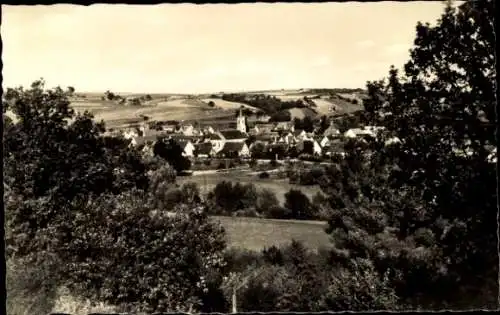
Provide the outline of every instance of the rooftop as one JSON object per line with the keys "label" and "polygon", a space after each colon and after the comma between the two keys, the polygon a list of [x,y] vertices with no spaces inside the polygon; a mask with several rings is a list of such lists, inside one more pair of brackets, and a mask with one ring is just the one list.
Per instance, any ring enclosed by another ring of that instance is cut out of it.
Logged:
{"label": "rooftop", "polygon": [[240,131],[235,129],[226,129],[228,130],[224,130],[220,131],[220,132],[224,138],[228,140],[237,139],[243,139],[248,138],[248,136]]}

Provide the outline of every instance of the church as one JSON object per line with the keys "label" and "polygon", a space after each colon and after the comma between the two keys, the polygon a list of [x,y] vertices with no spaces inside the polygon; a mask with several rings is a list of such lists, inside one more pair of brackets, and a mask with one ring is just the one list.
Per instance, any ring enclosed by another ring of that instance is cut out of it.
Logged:
{"label": "church", "polygon": [[236,129],[242,133],[247,133],[248,126],[246,117],[242,114],[242,112],[241,107],[237,119],[237,125]]}

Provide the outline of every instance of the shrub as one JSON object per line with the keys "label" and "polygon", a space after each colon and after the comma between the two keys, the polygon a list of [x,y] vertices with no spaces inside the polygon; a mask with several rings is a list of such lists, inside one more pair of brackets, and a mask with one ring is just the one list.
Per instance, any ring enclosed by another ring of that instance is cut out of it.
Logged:
{"label": "shrub", "polygon": [[274,192],[268,189],[264,189],[258,193],[257,201],[256,206],[256,210],[260,213],[267,217],[269,217],[270,212],[273,207],[277,207],[279,206],[279,202]]}
{"label": "shrub", "polygon": [[259,178],[264,179],[266,179],[270,177],[269,173],[265,172],[261,172],[259,175]]}
{"label": "shrub", "polygon": [[313,208],[308,197],[299,190],[292,189],[285,194],[285,208],[289,209],[291,217],[298,220],[303,219],[305,220],[314,218]]}
{"label": "shrub", "polygon": [[284,207],[278,206],[271,206],[267,212],[266,216],[267,218],[276,219],[289,219],[293,218],[290,210]]}
{"label": "shrub", "polygon": [[[197,309],[201,307],[201,297],[206,289],[204,278],[219,273],[224,264],[222,252],[225,247],[223,227],[211,223],[202,208],[192,208],[180,205],[175,210],[177,215],[172,217],[157,209],[151,208],[138,192],[121,195],[116,198],[104,197],[94,201],[87,206],[86,215],[75,219],[72,227],[74,239],[68,248],[69,255],[65,258],[67,262],[65,276],[72,280],[68,285],[72,292],[77,292],[86,298],[93,299],[122,307],[128,312],[159,312]],[[143,233],[146,226],[148,233]]]}

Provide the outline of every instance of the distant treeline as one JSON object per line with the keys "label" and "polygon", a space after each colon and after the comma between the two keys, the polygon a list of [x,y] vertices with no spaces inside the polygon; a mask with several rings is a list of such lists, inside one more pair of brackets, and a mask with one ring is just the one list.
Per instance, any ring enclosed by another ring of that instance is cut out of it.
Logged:
{"label": "distant treeline", "polygon": [[273,115],[288,109],[297,108],[301,108],[308,107],[302,99],[289,101],[283,101],[278,98],[274,96],[262,94],[253,95],[241,94],[225,94],[221,96],[223,100],[234,102],[238,102],[252,106],[260,109],[266,113],[266,114]]}

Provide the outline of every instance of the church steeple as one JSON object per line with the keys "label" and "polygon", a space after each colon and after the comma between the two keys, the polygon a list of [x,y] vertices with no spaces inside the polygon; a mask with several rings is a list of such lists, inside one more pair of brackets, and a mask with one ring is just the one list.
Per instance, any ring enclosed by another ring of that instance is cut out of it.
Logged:
{"label": "church steeple", "polygon": [[247,132],[246,117],[243,115],[241,107],[240,106],[239,113],[239,114],[237,118],[237,130],[241,131],[241,132],[245,133]]}

